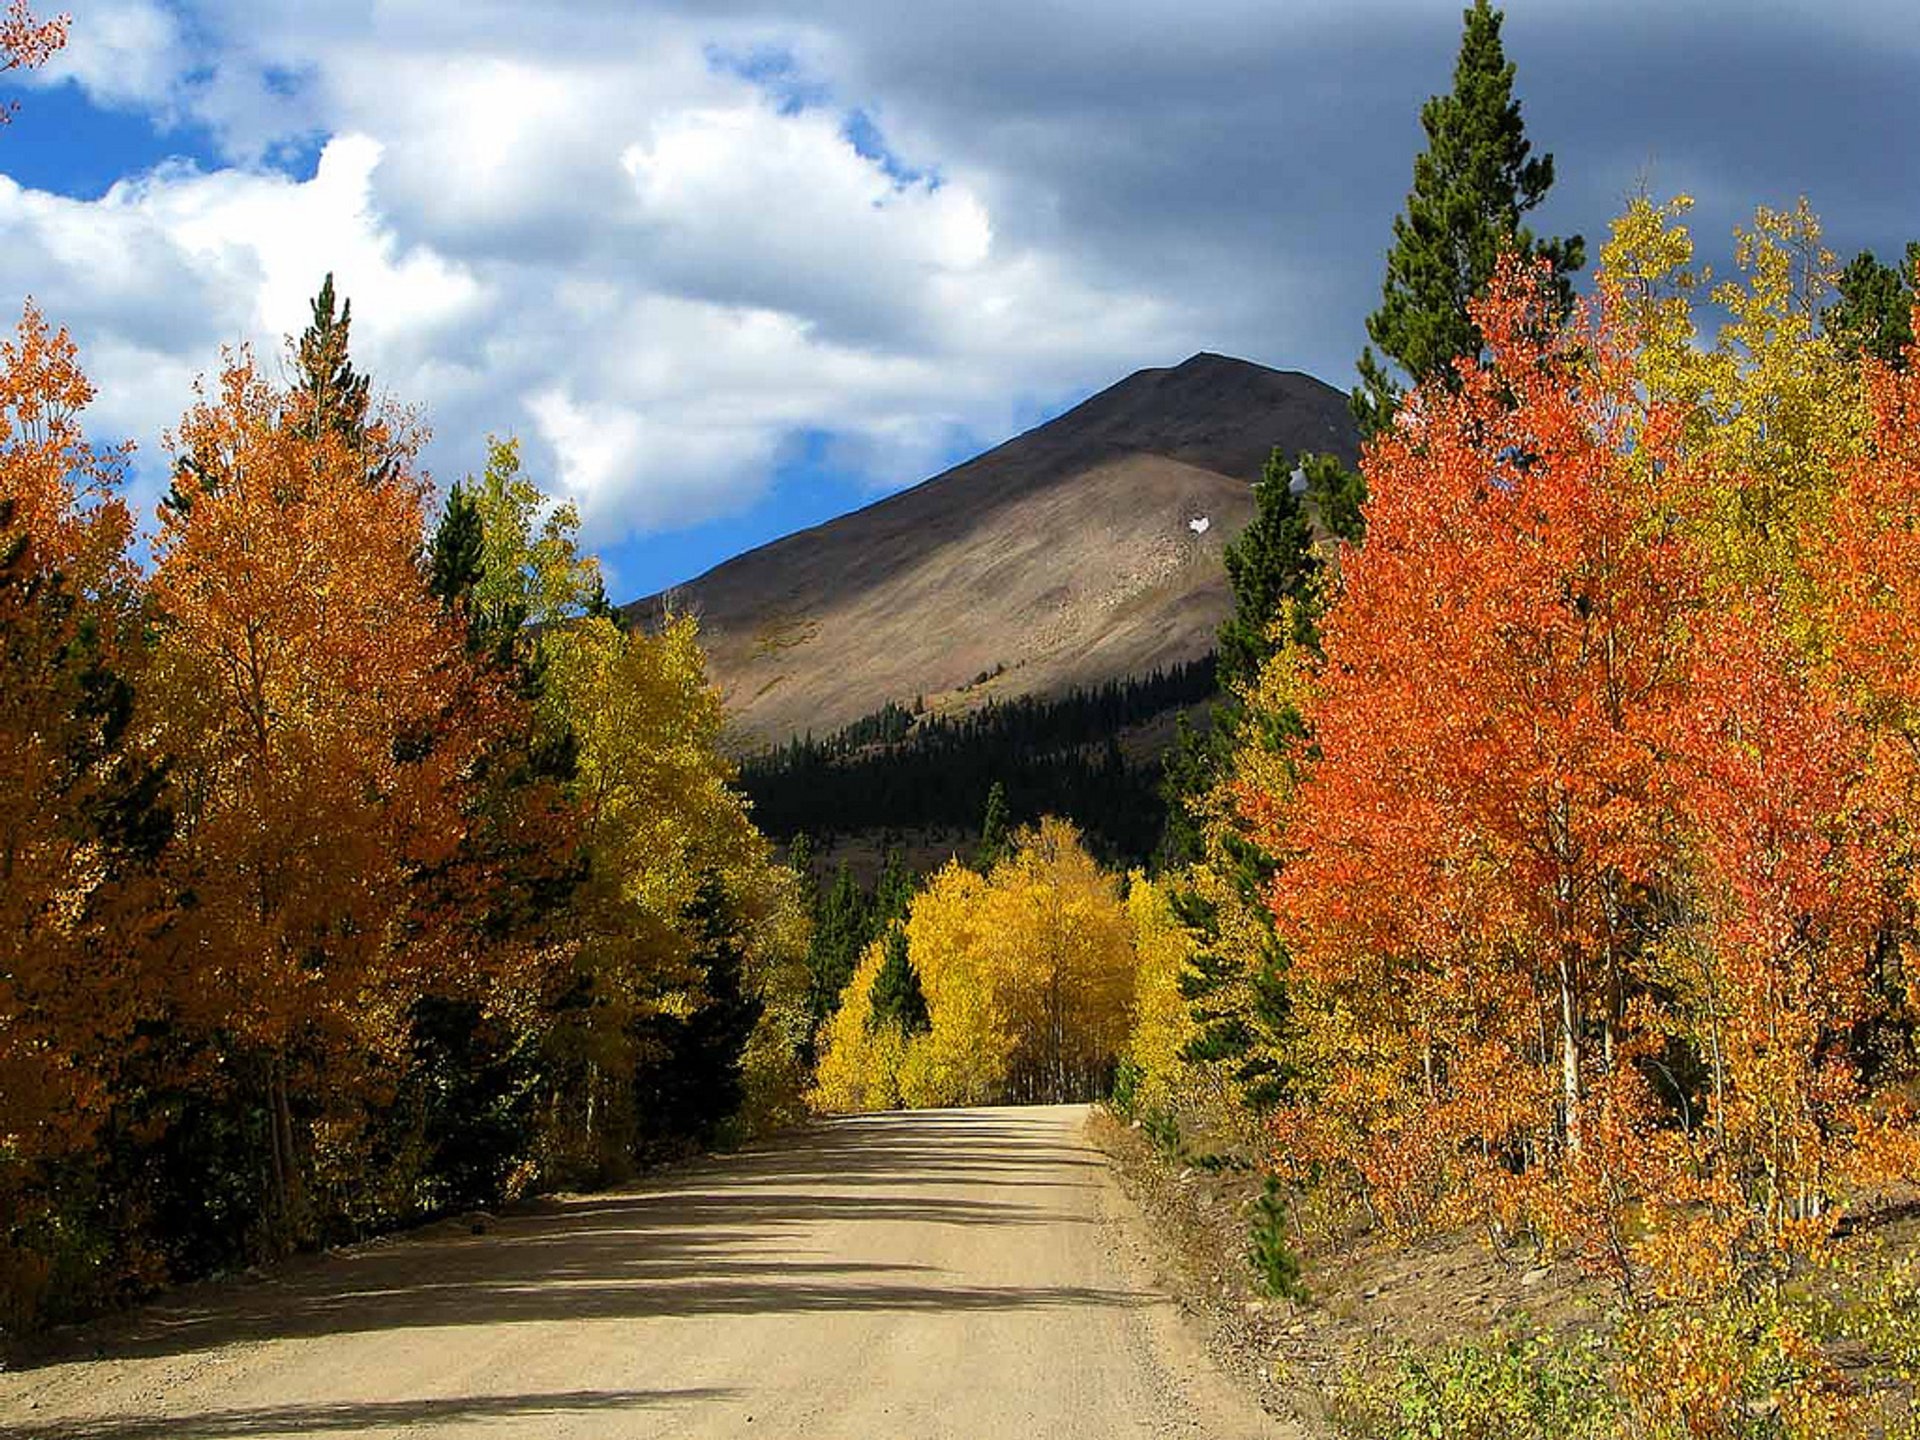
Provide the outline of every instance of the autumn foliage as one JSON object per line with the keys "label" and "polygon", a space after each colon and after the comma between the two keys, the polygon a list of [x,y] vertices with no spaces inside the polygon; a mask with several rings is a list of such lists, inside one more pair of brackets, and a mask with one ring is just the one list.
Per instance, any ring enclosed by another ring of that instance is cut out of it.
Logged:
{"label": "autumn foliage", "polygon": [[[34,69],[43,65],[67,44],[71,18],[63,14],[42,21],[33,15],[26,0],[11,0],[4,13],[0,13],[0,75],[19,69]],[[9,124],[18,108],[17,103],[10,102],[0,105],[0,125]]]}
{"label": "autumn foliage", "polygon": [[235,353],[168,437],[174,475],[141,570],[122,488],[127,456],[88,445],[79,420],[93,396],[71,341],[30,309],[0,356],[0,1160],[0,1328],[8,1331],[208,1270],[555,1183],[600,1180],[736,1127],[789,1117],[803,1083],[805,935],[791,880],[752,825],[718,748],[722,719],[690,621],[651,636],[618,626],[573,538],[578,518],[521,478],[512,443],[496,444],[484,477],[459,490],[429,541],[431,486],[415,464],[421,433],[404,412],[371,404],[327,286],[284,386]]}
{"label": "autumn foliage", "polygon": [[1289,962],[1291,1092],[1269,1119],[1270,1162],[1293,1184],[1347,1197],[1400,1235],[1473,1221],[1505,1245],[1533,1243],[1605,1274],[1634,1308],[1646,1352],[1673,1368],[1646,1392],[1645,1434],[1735,1434],[1757,1379],[1710,1356],[1737,1332],[1772,1337],[1791,1434],[1833,1434],[1853,1414],[1838,1376],[1784,1314],[1739,1308],[1830,1253],[1850,1204],[1914,1170],[1915,1144],[1899,1086],[1914,1062],[1908,974],[1919,792],[1912,760],[1920,570],[1909,519],[1920,503],[1914,371],[1854,357],[1818,329],[1819,231],[1807,211],[1763,212],[1739,246],[1744,277],[1713,292],[1728,322],[1714,340],[1696,337],[1685,207],[1637,203],[1616,227],[1594,298],[1561,319],[1547,271],[1509,261],[1473,312],[1486,349],[1415,392],[1366,453],[1366,543],[1345,548],[1305,687],[1288,685],[1299,737],[1283,772],[1237,771],[1232,802],[1276,867],[1266,894]]}
{"label": "autumn foliage", "polygon": [[1101,1091],[1128,1038],[1134,1007],[1134,939],[1119,881],[1095,863],[1070,823],[1050,818],[1016,836],[1012,851],[983,876],[955,862],[938,874],[914,900],[905,928],[906,956],[924,993],[929,1025],[917,1033],[877,1013],[873,998],[890,950],[885,935],[868,948],[826,1030],[814,1103],[827,1110],[851,1110],[1084,1099]]}
{"label": "autumn foliage", "polygon": [[[0,1091],[0,1213],[15,1217],[0,1234],[0,1287],[9,1298],[28,1295],[50,1282],[65,1172],[88,1157],[111,1112],[120,1062],[151,995],[156,946],[169,909],[153,884],[148,864],[168,836],[168,816],[152,803],[159,776],[139,758],[130,683],[143,664],[134,572],[125,555],[132,520],[117,494],[123,456],[88,445],[78,419],[93,397],[70,339],[29,307],[14,340],[0,346],[0,718]],[[19,1318],[23,1300],[0,1305],[0,1323]]]}

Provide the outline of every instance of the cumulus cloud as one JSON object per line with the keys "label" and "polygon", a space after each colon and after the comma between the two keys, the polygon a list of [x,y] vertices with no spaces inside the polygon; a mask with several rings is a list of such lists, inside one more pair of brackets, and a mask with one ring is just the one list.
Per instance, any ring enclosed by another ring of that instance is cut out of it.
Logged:
{"label": "cumulus cloud", "polygon": [[[906,168],[884,148],[871,117],[839,103],[797,104],[740,67],[716,62],[716,31],[662,14],[608,21],[618,45],[514,45],[481,23],[447,34],[444,17],[404,5],[348,16],[297,9],[245,31],[215,8],[193,15],[205,53],[187,53],[171,13],[134,2],[75,17],[98,37],[64,72],[102,102],[136,101],[211,128],[231,163],[215,169],[176,163],[121,181],[95,202],[30,191],[0,177],[0,284],[35,294],[79,335],[102,384],[104,426],[149,441],[183,406],[186,376],[215,363],[219,344],[243,339],[272,352],[305,322],[305,301],[328,270],[354,302],[358,356],[392,393],[424,407],[439,437],[428,456],[441,472],[473,467],[486,432],[521,431],[552,481],[580,503],[590,539],[599,543],[728,514],[758,497],[796,434],[827,433],[836,458],[864,464],[881,484],[915,480],[958,430],[998,438],[1018,390],[1052,391],[1154,356],[1166,302],[1078,276],[1068,256],[999,240],[990,208],[969,178]],[[314,174],[298,179],[265,162],[311,123],[327,134]]]}
{"label": "cumulus cloud", "polygon": [[159,107],[169,105],[175,86],[190,63],[177,15],[154,0],[105,0],[79,6],[67,44],[42,71],[22,77],[30,84],[45,86],[72,80],[103,105]]}
{"label": "cumulus cloud", "polygon": [[176,163],[116,184],[98,201],[81,201],[26,189],[0,176],[0,284],[13,293],[33,293],[50,317],[74,329],[101,394],[95,424],[150,444],[184,407],[192,375],[215,365],[222,343],[254,342],[271,364],[285,338],[305,325],[307,301],[328,269],[336,272],[342,289],[360,298],[357,341],[370,367],[387,376],[416,374],[433,355],[437,340],[484,301],[480,285],[458,266],[421,247],[404,245],[370,208],[370,178],[381,157],[379,143],[365,136],[340,136],[326,145],[313,178],[303,182],[270,172],[213,171]]}
{"label": "cumulus cloud", "polygon": [[[0,185],[0,282],[74,327],[102,384],[104,424],[148,442],[184,405],[188,379],[235,339],[276,351],[326,270],[354,300],[359,356],[393,395],[425,407],[439,437],[428,457],[441,473],[475,468],[487,432],[521,432],[534,465],[579,501],[595,544],[728,514],[753,501],[798,442],[882,485],[914,481],[961,437],[990,443],[1040,407],[1207,347],[1347,382],[1416,148],[1418,101],[1449,83],[1459,8],[1416,0],[1227,0],[1192,7],[1137,0],[899,5],[893,0],[508,2],[423,0],[74,0],[74,43],[40,82],[77,84],[96,102],[210,136],[218,159],[129,177],[93,202]],[[1561,0],[1513,8],[1506,28],[1534,139],[1558,155],[1562,180],[1540,226],[1595,234],[1651,161],[1654,182],[1704,185],[1699,231],[1711,241],[1745,206],[1811,189],[1841,243],[1895,248],[1910,217],[1873,133],[1903,133],[1920,114],[1895,0],[1830,7],[1820,25],[1781,10],[1726,26],[1733,2],[1681,8],[1635,0],[1637,23]]]}

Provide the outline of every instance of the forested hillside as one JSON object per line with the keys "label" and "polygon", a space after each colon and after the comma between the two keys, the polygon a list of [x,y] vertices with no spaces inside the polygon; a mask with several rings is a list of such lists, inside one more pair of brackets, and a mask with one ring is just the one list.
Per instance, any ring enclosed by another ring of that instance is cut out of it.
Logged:
{"label": "forested hillside", "polygon": [[971,831],[981,823],[989,793],[998,785],[1011,817],[1026,823],[1048,814],[1073,818],[1112,862],[1145,863],[1158,843],[1166,820],[1160,746],[1123,750],[1122,736],[1133,728],[1218,695],[1213,655],[1172,670],[1050,700],[1025,697],[950,717],[930,714],[923,707],[894,704],[822,741],[808,736],[742,762],[741,780],[757,821],[772,837],[788,840],[802,833],[819,842],[857,832]]}

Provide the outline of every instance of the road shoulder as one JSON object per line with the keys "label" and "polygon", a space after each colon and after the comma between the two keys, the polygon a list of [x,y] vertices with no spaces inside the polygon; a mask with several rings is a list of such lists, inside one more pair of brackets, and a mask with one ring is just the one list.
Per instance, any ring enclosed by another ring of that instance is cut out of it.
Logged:
{"label": "road shoulder", "polygon": [[1152,1359],[1187,1408],[1207,1421],[1209,1435],[1261,1437],[1265,1440],[1318,1440],[1328,1432],[1303,1422],[1288,1390],[1263,1379],[1255,1350],[1240,1341],[1227,1306],[1206,1290],[1200,1270],[1211,1263],[1192,1235],[1178,1235],[1163,1204],[1156,1204],[1140,1159],[1126,1153],[1130,1133],[1098,1107],[1089,1111],[1085,1129],[1089,1143],[1107,1159],[1100,1214],[1117,1264],[1135,1287],[1166,1296],[1167,1302],[1142,1311]]}

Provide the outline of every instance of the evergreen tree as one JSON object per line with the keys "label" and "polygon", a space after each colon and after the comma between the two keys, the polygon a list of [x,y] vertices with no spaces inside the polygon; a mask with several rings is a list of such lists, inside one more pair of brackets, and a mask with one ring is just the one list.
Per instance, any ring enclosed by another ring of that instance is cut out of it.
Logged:
{"label": "evergreen tree", "polygon": [[1364,538],[1365,522],[1363,509],[1367,496],[1364,476],[1356,469],[1349,468],[1337,456],[1330,454],[1307,454],[1301,460],[1306,498],[1311,502],[1313,515],[1322,530],[1335,539],[1357,544]]}
{"label": "evergreen tree", "polygon": [[[513,724],[491,732],[472,780],[467,831],[450,863],[421,877],[422,898],[429,907],[441,891],[473,887],[485,900],[473,910],[473,946],[494,950],[509,943],[539,945],[562,920],[587,873],[584,855],[574,853],[565,791],[578,772],[578,744],[570,728],[539,724],[533,709],[546,683],[537,649],[521,646],[518,620],[501,625],[475,598],[487,574],[485,525],[471,484],[454,483],[427,550],[428,589],[447,611],[465,617],[468,654],[483,658],[528,704]],[[508,1169],[530,1150],[537,1121],[535,1102],[549,1078],[538,1044],[463,995],[424,993],[410,1010],[410,1060],[394,1111],[399,1128],[416,1127],[431,1157],[421,1184],[429,1203],[445,1206],[477,1204],[496,1192]]]}
{"label": "evergreen tree", "polygon": [[[1235,609],[1220,627],[1217,640],[1217,662],[1221,687],[1230,693],[1254,680],[1273,648],[1268,632],[1285,599],[1302,602],[1296,613],[1296,629],[1311,626],[1306,605],[1317,569],[1311,526],[1302,503],[1302,491],[1295,488],[1294,469],[1281,449],[1274,449],[1255,488],[1256,515],[1244,531],[1226,547],[1225,561]],[[1305,640],[1310,632],[1303,629],[1297,638]]]}
{"label": "evergreen tree", "polygon": [[1259,952],[1250,959],[1235,955],[1223,942],[1219,909],[1188,888],[1172,892],[1174,913],[1199,943],[1178,984],[1197,1028],[1181,1053],[1189,1063],[1221,1067],[1240,1089],[1243,1100],[1256,1111],[1270,1108],[1284,1096],[1287,1078],[1276,1059],[1289,1014],[1286,953],[1273,932],[1271,916],[1264,900],[1264,887],[1273,875],[1273,863],[1255,847],[1235,837],[1226,847],[1229,876],[1240,904],[1261,922]]}
{"label": "evergreen tree", "polygon": [[473,593],[484,573],[484,531],[479,509],[470,492],[458,481],[450,490],[430,547],[429,588],[448,610],[469,606]]}
{"label": "evergreen tree", "polygon": [[894,1025],[908,1036],[931,1030],[930,1016],[917,970],[910,957],[908,935],[904,925],[896,924],[887,932],[885,958],[873,985],[868,1025],[872,1030]]}
{"label": "evergreen tree", "polygon": [[702,885],[689,916],[700,940],[695,959],[701,977],[699,1002],[689,1015],[663,1013],[642,1022],[641,1060],[636,1071],[635,1094],[640,1135],[639,1159],[646,1160],[691,1143],[710,1145],[724,1123],[738,1113],[744,1098],[742,1056],[764,1006],[747,987],[745,921],[717,878],[709,876]]}
{"label": "evergreen tree", "polygon": [[1229,695],[1214,711],[1204,734],[1183,723],[1163,771],[1168,820],[1159,851],[1163,864],[1206,864],[1223,874],[1234,904],[1254,917],[1257,939],[1251,951],[1226,943],[1218,904],[1205,899],[1188,883],[1171,891],[1175,913],[1195,939],[1195,953],[1179,984],[1197,1028],[1184,1056],[1189,1062],[1221,1067],[1255,1110],[1277,1103],[1285,1084],[1273,1056],[1287,1015],[1286,961],[1263,896],[1275,866],[1251,840],[1230,828],[1210,854],[1193,803],[1219,785],[1239,747],[1253,743],[1279,754],[1300,737],[1298,715],[1246,710],[1232,693],[1254,683],[1275,652],[1274,624],[1286,604],[1293,604],[1291,643],[1316,644],[1321,563],[1303,501],[1311,495],[1330,531],[1356,541],[1363,525],[1364,481],[1331,456],[1306,456],[1298,473],[1276,449],[1256,489],[1256,517],[1225,555],[1235,607],[1217,636],[1220,682]]}
{"label": "evergreen tree", "polygon": [[110,881],[154,863],[172,839],[176,817],[171,802],[171,761],[141,756],[129,732],[135,709],[135,687],[108,657],[103,625],[129,640],[139,631],[133,616],[112,610],[117,596],[86,596],[61,571],[37,567],[29,534],[13,527],[17,502],[0,495],[0,683],[0,720],[16,721],[23,712],[34,715],[30,733],[34,744],[45,747],[51,764],[45,778],[67,812],[66,827],[89,847],[91,863]]}
{"label": "evergreen tree", "polygon": [[1487,284],[1503,251],[1550,260],[1563,304],[1571,301],[1570,275],[1585,263],[1583,238],[1538,240],[1521,222],[1545,197],[1555,178],[1551,155],[1532,156],[1513,89],[1515,66],[1506,59],[1500,36],[1503,12],[1479,0],[1464,14],[1464,33],[1450,95],[1431,97],[1420,112],[1428,148],[1415,160],[1413,184],[1404,213],[1395,219],[1381,306],[1366,322],[1370,340],[1359,361],[1361,384],[1351,396],[1355,419],[1365,437],[1390,425],[1406,385],[1449,378],[1455,356],[1479,354],[1483,341],[1465,307]]}
{"label": "evergreen tree", "polygon": [[996,779],[988,791],[980,837],[974,859],[974,868],[983,874],[989,873],[1006,853],[1008,848],[1010,824],[1005,785]]}
{"label": "evergreen tree", "polygon": [[1160,786],[1166,820],[1154,856],[1162,868],[1198,861],[1202,842],[1191,806],[1217,784],[1246,719],[1234,692],[1254,682],[1275,649],[1270,632],[1284,602],[1294,603],[1293,641],[1313,644],[1321,562],[1305,503],[1312,500],[1325,528],[1339,538],[1357,541],[1363,528],[1364,479],[1332,455],[1308,454],[1295,466],[1276,448],[1255,487],[1256,516],[1224,553],[1235,608],[1217,632],[1216,650],[1219,685],[1228,694],[1199,728],[1180,717],[1173,745],[1163,759]]}
{"label": "evergreen tree", "polygon": [[874,891],[869,938],[887,926],[905,920],[918,885],[918,877],[906,864],[903,852],[896,847],[888,850]]}
{"label": "evergreen tree", "polygon": [[820,899],[816,911],[814,930],[807,961],[810,977],[808,997],[809,1010],[816,1024],[834,1012],[872,932],[871,905],[843,860],[832,885]]}
{"label": "evergreen tree", "polygon": [[[338,301],[331,271],[310,305],[310,322],[295,345],[292,425],[297,433],[313,436],[330,429],[357,449],[368,450],[366,483],[383,484],[397,474],[398,460],[394,455],[378,453],[385,446],[384,427],[374,419],[369,376],[356,370],[349,353],[352,311],[350,300]],[[177,462],[175,480],[162,504],[183,515],[196,484],[180,484],[183,475],[197,482],[197,488],[206,489],[219,472],[215,458],[188,453]]]}
{"label": "evergreen tree", "polygon": [[1154,855],[1155,870],[1163,872],[1198,861],[1203,854],[1202,833],[1191,803],[1211,789],[1225,760],[1224,725],[1216,726],[1210,716],[1198,727],[1183,713],[1177,717],[1174,740],[1162,758],[1160,791],[1166,819]]}
{"label": "evergreen tree", "polygon": [[303,421],[315,435],[329,428],[356,445],[366,437],[370,406],[370,378],[356,370],[350,358],[351,300],[342,302],[337,310],[333,275],[329,271],[317,296],[310,303],[311,321],[297,343],[295,394],[306,406]]}
{"label": "evergreen tree", "polygon": [[814,849],[811,837],[803,831],[793,837],[788,849],[787,867],[795,874],[799,889],[802,909],[811,918],[817,917],[820,896],[818,882],[814,870]]}
{"label": "evergreen tree", "polygon": [[619,623],[620,615],[618,608],[612,603],[605,590],[604,579],[596,566],[592,576],[591,588],[584,603],[585,617],[605,619]]}
{"label": "evergreen tree", "polygon": [[996,780],[1004,787],[1009,821],[1040,814],[1071,816],[1104,859],[1114,863],[1143,864],[1150,858],[1161,828],[1157,771],[1148,765],[1115,766],[1107,737],[1143,721],[1210,698],[1215,692],[1215,661],[1211,654],[1171,669],[1046,699],[1028,696],[988,704],[964,715],[925,715],[915,722],[906,706],[888,706],[824,738],[802,737],[743,761],[740,782],[753,800],[756,821],[770,836],[789,837],[804,829],[815,836],[901,829],[964,831],[961,855],[971,865],[985,796]]}
{"label": "evergreen tree", "polygon": [[1823,313],[1826,330],[1840,338],[1850,353],[1870,355],[1897,368],[1905,368],[1905,352],[1914,340],[1911,322],[1916,266],[1920,266],[1920,242],[1911,242],[1906,246],[1903,271],[1881,263],[1871,251],[1861,251],[1841,274],[1838,284],[1839,300]]}

